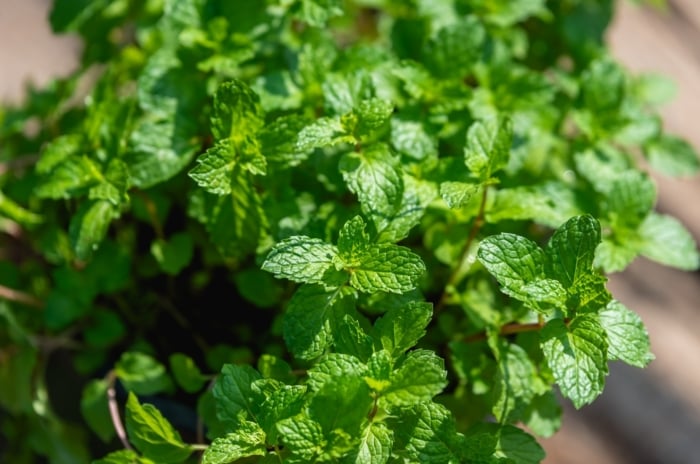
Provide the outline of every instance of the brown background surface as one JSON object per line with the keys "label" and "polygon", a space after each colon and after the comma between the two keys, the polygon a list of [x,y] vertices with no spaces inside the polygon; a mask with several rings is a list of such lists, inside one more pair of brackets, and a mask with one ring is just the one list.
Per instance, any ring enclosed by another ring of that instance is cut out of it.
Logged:
{"label": "brown background surface", "polygon": [[[622,274],[612,275],[609,286],[615,297],[639,313],[647,325],[656,359],[646,370],[640,370],[613,363],[604,394],[591,406],[575,411],[566,403],[563,429],[556,435],[542,442],[548,454],[546,464],[700,464],[700,274],[675,271],[640,259]],[[677,83],[677,98],[663,109],[666,130],[689,140],[697,149],[700,145],[700,0],[670,0],[666,12],[635,6],[627,1],[620,1],[609,39],[615,55],[633,72],[656,72],[669,76]],[[40,86],[53,76],[66,74],[76,65],[79,42],[73,38],[52,36],[46,21],[49,0],[0,0],[0,102],[18,102],[27,79]],[[700,240],[700,178],[678,180],[655,176],[660,194],[658,210],[677,216]]]}

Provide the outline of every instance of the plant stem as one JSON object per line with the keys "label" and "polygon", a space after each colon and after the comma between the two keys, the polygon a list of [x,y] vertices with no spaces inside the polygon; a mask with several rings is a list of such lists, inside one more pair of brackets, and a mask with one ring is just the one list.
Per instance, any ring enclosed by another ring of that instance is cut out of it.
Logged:
{"label": "plant stem", "polygon": [[[545,324],[543,318],[538,318],[538,322],[532,323],[512,323],[502,326],[498,334],[502,336],[541,330]],[[461,341],[468,343],[484,340],[488,337],[486,331],[483,331],[466,337]],[[568,324],[569,320],[568,319],[564,321]]]}
{"label": "plant stem", "polygon": [[107,391],[109,411],[115,431],[124,448],[133,451],[133,448],[129,442],[120,416],[119,409],[116,397],[115,385],[116,377],[114,370],[112,370],[105,376],[108,383],[108,387]]}
{"label": "plant stem", "polygon": [[467,239],[461,252],[461,256],[458,264],[451,273],[445,286],[442,294],[435,308],[434,313],[436,313],[443,309],[446,304],[451,292],[458,283],[464,272],[469,266],[469,253],[473,242],[484,223],[485,208],[487,199],[488,186],[484,186],[483,188],[481,201],[477,215],[474,220]]}
{"label": "plant stem", "polygon": [[44,302],[41,300],[31,295],[18,290],[13,289],[2,285],[0,285],[0,298],[10,301],[20,303],[32,307],[39,309],[44,309]]}

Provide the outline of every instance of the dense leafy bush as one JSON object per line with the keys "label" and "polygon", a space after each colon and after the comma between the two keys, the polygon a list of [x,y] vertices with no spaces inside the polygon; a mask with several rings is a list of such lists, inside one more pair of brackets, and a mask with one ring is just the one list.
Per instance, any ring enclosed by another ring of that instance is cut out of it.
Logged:
{"label": "dense leafy bush", "polygon": [[27,464],[40,454],[53,463],[80,463],[104,456],[100,463],[330,462],[354,463],[539,462],[544,454],[534,437],[556,433],[561,414],[554,388],[580,408],[602,393],[610,359],[644,367],[652,358],[646,331],[638,316],[611,297],[604,273],[621,271],[639,255],[682,269],[697,269],[698,255],[693,239],[677,220],[654,211],[656,191],[647,168],[673,176],[697,172],[697,156],[686,142],[664,133],[654,107],[666,98],[669,86],[660,78],[630,76],[607,54],[602,37],[612,13],[612,1],[574,0],[233,0],[57,0],[50,19],[56,31],[78,31],[86,41],[81,67],[73,76],[32,92],[24,106],[0,112],[0,206],[3,260],[0,264],[0,404],[3,410],[0,461]]}

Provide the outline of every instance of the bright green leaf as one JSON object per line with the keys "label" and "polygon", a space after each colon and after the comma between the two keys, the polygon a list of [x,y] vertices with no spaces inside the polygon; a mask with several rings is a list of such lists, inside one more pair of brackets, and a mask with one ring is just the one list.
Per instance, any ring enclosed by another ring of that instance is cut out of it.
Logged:
{"label": "bright green leaf", "polygon": [[368,249],[359,259],[357,264],[346,265],[346,270],[350,271],[350,284],[359,291],[369,293],[380,291],[395,293],[404,293],[415,288],[426,269],[425,265],[419,256],[413,253],[407,248],[395,245],[381,244]]}
{"label": "bright green leaf", "polygon": [[644,367],[655,358],[650,351],[649,337],[641,319],[637,314],[627,308],[620,302],[613,300],[599,313],[600,322],[607,335],[608,343],[608,358],[614,360],[620,360],[637,367]]}
{"label": "bright green leaf", "polygon": [[432,309],[431,304],[423,302],[413,302],[404,307],[392,309],[376,321],[374,327],[372,334],[378,348],[380,347],[386,350],[394,356],[398,356],[412,347],[425,335],[427,326],[432,318]]}
{"label": "bright green leaf", "polygon": [[664,135],[658,139],[651,142],[645,148],[645,153],[648,158],[650,163],[653,168],[665,174],[672,176],[691,176],[696,174],[700,169],[700,160],[696,151],[689,143],[680,138],[668,135]]}
{"label": "bright green leaf", "polygon": [[150,395],[161,392],[170,388],[172,384],[167,374],[164,366],[152,357],[146,354],[138,352],[125,352],[115,365],[115,372],[118,378],[124,385],[126,389],[134,392],[140,395]]}
{"label": "bright green leaf", "polygon": [[169,361],[172,372],[176,382],[181,387],[188,393],[194,393],[202,389],[203,386],[207,379],[201,372],[192,359],[188,356],[182,353],[174,353],[169,357]]}
{"label": "bright green leaf", "polygon": [[130,391],[126,409],[126,428],[130,442],[146,457],[160,463],[179,463],[185,461],[192,452],[191,448],[183,442],[181,436],[153,405],[147,404],[141,405],[135,395]]}
{"label": "bright green leaf", "polygon": [[270,272],[278,278],[283,278],[302,283],[323,283],[326,277],[335,270],[334,266],[338,259],[338,251],[336,247],[319,239],[302,236],[294,236],[283,240],[275,245],[268,255],[262,266],[263,270]]}
{"label": "bright green leaf", "polygon": [[643,241],[640,251],[642,255],[660,263],[685,270],[696,270],[700,265],[700,257],[693,237],[677,219],[669,216],[651,213],[640,226],[639,232]]}
{"label": "bright green leaf", "polygon": [[466,146],[464,150],[465,163],[474,176],[481,181],[486,181],[498,171],[504,168],[509,160],[513,134],[512,125],[510,119],[505,118],[501,120],[495,119],[474,122],[469,128],[467,135]]}
{"label": "bright green leaf", "polygon": [[380,401],[389,406],[408,406],[429,400],[442,391],[447,384],[447,373],[444,367],[444,361],[431,351],[422,349],[409,352],[406,358],[390,376],[390,385],[382,391]]}
{"label": "bright green leaf", "polygon": [[608,345],[605,331],[594,315],[583,315],[575,318],[567,325],[560,319],[552,319],[541,331],[541,346],[546,360],[564,396],[572,400],[575,406],[579,408],[593,401],[602,392],[608,371],[607,364],[607,353]]}
{"label": "bright green leaf", "polygon": [[574,216],[556,231],[546,246],[546,252],[551,271],[551,276],[556,278],[567,288],[571,287],[580,279],[587,274],[591,273],[596,248],[601,240],[601,234],[599,222],[590,215]]}
{"label": "bright green leaf", "polygon": [[264,432],[256,423],[248,421],[244,421],[237,427],[236,431],[215,439],[207,448],[202,457],[202,464],[227,464],[248,456],[264,456],[267,452]]}
{"label": "bright green leaf", "polygon": [[283,335],[288,348],[298,359],[312,359],[321,355],[333,343],[335,330],[345,315],[354,310],[354,298],[340,289],[333,289],[329,290],[317,285],[304,285],[297,290],[289,302],[283,321]]}
{"label": "bright green leaf", "polygon": [[253,391],[251,385],[254,381],[263,378],[256,370],[249,366],[240,366],[232,364],[227,364],[223,366],[220,376],[217,379],[213,389],[213,393],[216,400],[216,412],[219,419],[230,424],[235,424],[239,422],[239,412],[243,411],[248,413],[249,417],[255,417],[254,411],[258,410],[260,405],[254,403]]}

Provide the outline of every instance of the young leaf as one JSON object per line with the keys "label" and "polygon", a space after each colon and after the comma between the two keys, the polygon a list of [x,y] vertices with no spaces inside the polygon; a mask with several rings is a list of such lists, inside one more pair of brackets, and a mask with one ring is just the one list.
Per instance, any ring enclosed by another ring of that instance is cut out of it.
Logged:
{"label": "young leaf", "polygon": [[689,176],[697,174],[700,169],[700,160],[696,151],[689,143],[680,138],[668,135],[664,135],[646,145],[645,153],[649,160],[649,162],[653,168],[665,174],[672,176]]}
{"label": "young leaf", "polygon": [[254,381],[263,378],[256,370],[249,366],[240,366],[232,364],[227,364],[223,366],[220,376],[217,379],[213,389],[214,398],[216,399],[216,411],[219,419],[229,424],[236,424],[240,422],[239,416],[239,412],[243,411],[248,414],[251,419],[255,417],[254,411],[258,410],[260,405],[255,403],[253,397],[253,392],[251,385]]}
{"label": "young leaf", "polygon": [[395,406],[401,407],[414,405],[423,402],[428,401],[443,390],[447,383],[446,377],[447,373],[444,367],[444,361],[431,351],[422,349],[409,352],[407,356],[396,371],[392,373],[389,379],[390,385],[381,392],[380,401],[390,407]]}
{"label": "young leaf", "polygon": [[151,253],[158,263],[160,267],[166,274],[175,275],[179,274],[183,269],[189,265],[192,259],[194,250],[194,244],[191,235],[183,232],[175,234],[167,241],[158,239],[151,243]]}
{"label": "young leaf", "polygon": [[127,402],[125,422],[129,440],[145,457],[161,463],[179,463],[185,461],[192,452],[192,448],[183,442],[180,435],[153,405],[147,404],[141,405],[134,393],[130,392]]}
{"label": "young leaf", "polygon": [[584,275],[591,273],[596,248],[601,240],[600,224],[591,215],[584,215],[571,218],[555,232],[546,247],[546,252],[549,266],[551,270],[551,276],[556,278],[567,288],[573,287]]}
{"label": "young leaf", "polygon": [[227,464],[248,456],[264,456],[267,452],[265,441],[266,436],[260,426],[253,422],[249,421],[242,421],[235,432],[229,433],[222,437],[215,439],[206,449],[202,457],[202,464]]}
{"label": "young leaf", "polygon": [[480,57],[482,50],[482,45],[486,37],[485,29],[476,17],[470,16],[440,29],[425,45],[423,55],[426,60],[426,64],[433,73],[439,77],[452,78],[461,78],[466,76]]}
{"label": "young leaf", "polygon": [[321,355],[333,343],[335,330],[345,315],[351,313],[354,309],[354,298],[339,288],[327,290],[323,286],[313,285],[304,285],[297,290],[290,301],[283,322],[283,335],[288,348],[298,359],[312,359]]}
{"label": "young leaf", "polygon": [[214,96],[213,113],[211,120],[212,132],[218,140],[230,139],[232,147],[237,147],[247,139],[257,133],[264,125],[264,121],[258,95],[246,84],[238,79],[223,83],[219,86]]}
{"label": "young leaf", "polygon": [[429,303],[421,302],[413,302],[402,308],[391,309],[383,316],[376,321],[372,333],[377,348],[381,348],[392,354],[392,356],[397,357],[415,345],[419,339],[425,335],[427,325],[431,321],[432,313],[432,308]]}
{"label": "young leaf", "polygon": [[335,270],[334,266],[338,259],[338,252],[335,246],[323,242],[322,240],[303,236],[294,236],[283,240],[275,245],[268,255],[262,266],[263,270],[270,272],[279,278],[283,278],[302,283],[324,283],[329,273]]}
{"label": "young leaf", "polygon": [[497,279],[505,293],[520,300],[527,300],[530,294],[523,289],[526,284],[541,278],[544,274],[545,254],[539,246],[525,237],[509,233],[501,233],[501,234],[485,238],[480,244],[477,253],[477,257],[487,270]]}
{"label": "young leaf", "polygon": [[324,438],[323,431],[320,424],[302,413],[298,415],[279,421],[276,426],[282,441],[287,448],[296,456],[309,462],[313,462],[313,458],[322,452],[322,445]]}
{"label": "young leaf", "polygon": [[147,458],[140,456],[133,450],[118,450],[120,451],[115,451],[100,459],[93,461],[93,464],[155,464],[155,462]]}
{"label": "young leaf", "polygon": [[367,361],[372,353],[372,338],[365,333],[356,319],[346,314],[338,326],[335,333],[334,340],[334,348],[337,353],[348,354],[358,358],[363,361]]}
{"label": "young leaf", "polygon": [[375,144],[365,148],[360,153],[354,152],[348,153],[341,159],[340,166],[341,171],[350,191],[357,195],[364,214],[371,217],[375,215],[391,215],[396,209],[403,194],[403,183],[400,171],[397,167],[397,158],[389,150],[388,146],[381,144]]}
{"label": "young leaf", "polygon": [[562,394],[573,401],[575,407],[579,408],[591,402],[602,392],[608,371],[607,364],[607,350],[608,345],[605,331],[595,315],[581,315],[573,319],[568,326],[560,319],[552,319],[541,331],[541,346],[546,360],[561,390]]}
{"label": "young leaf", "polygon": [[306,386],[298,385],[286,385],[271,393],[260,407],[260,412],[257,416],[258,422],[260,426],[266,435],[266,442],[269,444],[274,444],[278,442],[277,436],[278,432],[275,426],[278,422],[296,415],[300,413],[304,405],[305,397],[307,390]]}
{"label": "young leaf", "polygon": [[599,313],[600,322],[607,335],[608,343],[608,357],[612,360],[621,360],[631,365],[642,368],[655,358],[650,351],[650,344],[648,334],[640,317],[635,313],[627,308],[620,302],[613,300]]}
{"label": "young leaf", "polygon": [[439,187],[440,195],[450,208],[460,208],[468,203],[471,198],[479,190],[479,185],[464,182],[450,181],[441,182]]}
{"label": "young leaf", "polygon": [[406,452],[413,461],[428,464],[456,464],[467,460],[464,436],[456,431],[455,421],[451,413],[445,406],[432,402],[424,402],[414,406],[403,415],[402,419],[396,426],[395,433],[400,440],[405,443]]}
{"label": "young leaf", "polygon": [[360,441],[358,449],[347,456],[341,461],[344,464],[383,464],[389,461],[394,440],[392,430],[388,428],[386,424],[381,422],[367,422],[360,435]]}
{"label": "young leaf", "polygon": [[165,367],[152,357],[146,354],[138,352],[125,352],[115,366],[115,372],[119,380],[123,383],[125,388],[140,395],[151,395],[171,388],[172,384],[170,379],[167,375]]}
{"label": "young leaf", "polygon": [[651,213],[640,226],[639,232],[643,240],[640,251],[642,255],[660,263],[685,270],[696,270],[700,265],[700,255],[694,240],[692,236],[678,220],[669,216]]}
{"label": "young leaf", "polygon": [[207,379],[201,372],[192,359],[188,356],[182,353],[174,353],[169,357],[169,361],[172,372],[176,382],[184,390],[189,393],[194,393],[201,390]]}
{"label": "young leaf", "polygon": [[539,379],[535,366],[525,350],[520,346],[500,340],[489,340],[498,364],[498,371],[495,379],[493,413],[496,418],[500,423],[505,424],[520,416],[523,410],[543,387],[542,383]]}
{"label": "young leaf", "polygon": [[474,176],[484,183],[498,171],[504,168],[508,163],[513,136],[511,120],[506,117],[501,120],[493,119],[482,121],[476,121],[469,127],[464,155],[465,163]]}
{"label": "young leaf", "polygon": [[379,291],[394,293],[404,293],[415,288],[425,271],[425,265],[419,256],[413,253],[407,248],[395,245],[385,244],[380,244],[370,248],[358,259],[358,263],[345,267],[350,273],[350,285],[362,292],[371,293]]}
{"label": "young leaf", "polygon": [[89,258],[93,252],[97,249],[107,233],[108,228],[112,220],[119,215],[110,202],[103,200],[95,200],[82,203],[78,210],[71,220],[69,227],[69,236],[77,258],[81,260],[85,260]]}

